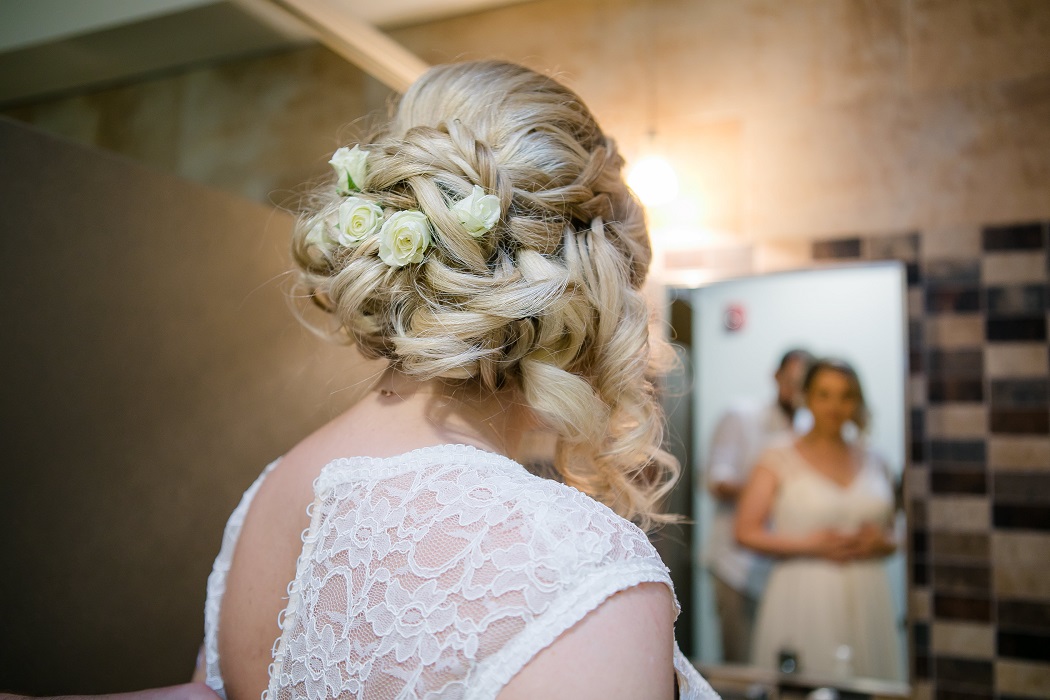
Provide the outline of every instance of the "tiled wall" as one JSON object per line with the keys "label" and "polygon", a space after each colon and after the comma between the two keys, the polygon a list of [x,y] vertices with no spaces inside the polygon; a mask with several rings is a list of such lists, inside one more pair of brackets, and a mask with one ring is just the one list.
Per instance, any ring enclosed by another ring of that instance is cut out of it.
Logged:
{"label": "tiled wall", "polygon": [[813,244],[813,257],[822,261],[897,258],[908,264],[910,336],[911,463],[906,472],[906,505],[909,516],[910,606],[915,696],[943,699],[1050,697],[1050,352],[1047,297],[1050,292],[1050,223],[1033,223],[885,237],[825,240]]}

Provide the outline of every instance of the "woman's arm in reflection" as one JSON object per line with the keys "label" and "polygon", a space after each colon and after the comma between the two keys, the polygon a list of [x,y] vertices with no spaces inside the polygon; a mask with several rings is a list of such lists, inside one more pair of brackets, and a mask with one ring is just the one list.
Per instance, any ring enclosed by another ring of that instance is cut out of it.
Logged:
{"label": "woman's arm in reflection", "polygon": [[774,470],[760,461],[754,469],[738,503],[735,521],[735,537],[741,545],[771,556],[780,557],[810,556],[842,561],[851,558],[851,550],[855,539],[826,528],[801,535],[791,535],[770,531],[766,525],[776,497],[779,478]]}

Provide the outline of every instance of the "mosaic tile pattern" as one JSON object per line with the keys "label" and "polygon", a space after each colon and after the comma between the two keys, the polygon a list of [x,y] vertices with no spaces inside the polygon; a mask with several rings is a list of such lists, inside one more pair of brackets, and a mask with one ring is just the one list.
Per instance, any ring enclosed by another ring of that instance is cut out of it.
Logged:
{"label": "mosaic tile pattern", "polygon": [[1050,289],[1050,221],[984,226],[980,231],[980,250],[954,249],[938,238],[926,253],[922,234],[817,241],[812,250],[814,260],[902,259],[909,269],[910,463],[906,470],[905,501],[909,517],[909,616],[914,698],[1032,698],[1050,695],[1050,345],[1047,326]]}

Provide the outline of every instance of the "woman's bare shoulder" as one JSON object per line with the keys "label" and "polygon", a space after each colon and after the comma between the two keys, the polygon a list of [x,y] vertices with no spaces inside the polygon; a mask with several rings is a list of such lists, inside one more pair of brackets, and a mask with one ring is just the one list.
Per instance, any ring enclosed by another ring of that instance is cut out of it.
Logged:
{"label": "woman's bare shoulder", "polygon": [[220,616],[218,641],[225,685],[230,696],[258,697],[265,688],[273,643],[280,633],[278,618],[286,603],[287,585],[295,577],[296,563],[302,549],[302,534],[309,526],[308,506],[314,501],[313,483],[326,463],[345,447],[339,445],[340,425],[345,418],[340,416],[303,440],[284,455],[259,485],[246,514],[227,577]]}
{"label": "woman's bare shoulder", "polygon": [[668,699],[674,697],[674,608],[672,594],[666,585],[661,583],[644,583],[619,592],[609,598],[530,660],[501,691],[499,700],[511,700],[549,696],[554,692],[559,696],[585,699],[626,698]]}

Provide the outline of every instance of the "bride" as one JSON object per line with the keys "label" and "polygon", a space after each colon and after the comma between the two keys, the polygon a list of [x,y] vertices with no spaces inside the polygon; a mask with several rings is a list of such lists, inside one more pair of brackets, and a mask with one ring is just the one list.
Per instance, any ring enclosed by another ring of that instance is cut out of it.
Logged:
{"label": "bride", "polygon": [[[657,507],[677,476],[677,465],[661,448],[663,426],[654,388],[646,302],[641,291],[651,257],[642,210],[622,178],[622,158],[577,96],[555,81],[515,64],[480,62],[434,67],[407,91],[389,125],[333,155],[334,182],[320,191],[301,217],[292,244],[304,297],[330,314],[339,330],[367,355],[389,363],[370,395],[267,467],[230,519],[208,586],[205,647],[207,684],[229,698],[658,698],[715,696],[674,644],[673,625],[678,609],[667,571],[641,529],[668,519]],[[556,435],[555,480],[534,475],[515,460],[523,435],[538,428]]]}
{"label": "bride", "polygon": [[857,372],[842,360],[824,359],[812,364],[803,383],[806,404],[813,416],[813,428],[799,439],[767,450],[760,458],[740,499],[736,519],[736,535],[741,544],[776,558],[758,611],[751,663],[780,671],[783,663],[793,664],[793,670],[820,679],[831,680],[845,676],[903,680],[898,624],[884,560],[898,547],[893,533],[894,491],[886,466],[873,452],[844,440],[843,429],[850,421],[863,430],[868,416]]}

